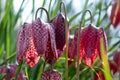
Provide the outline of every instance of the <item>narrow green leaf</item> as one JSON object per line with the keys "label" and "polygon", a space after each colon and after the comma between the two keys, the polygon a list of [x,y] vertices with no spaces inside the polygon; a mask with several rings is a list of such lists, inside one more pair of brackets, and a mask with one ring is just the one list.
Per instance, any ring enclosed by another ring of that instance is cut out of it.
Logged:
{"label": "narrow green leaf", "polygon": [[17,70],[16,71],[15,80],[17,80],[19,73],[22,67],[23,61],[22,61],[20,65],[19,63]]}
{"label": "narrow green leaf", "polygon": [[69,19],[69,23],[70,23],[78,17],[81,13],[82,12],[79,12],[74,15]]}
{"label": "narrow green leaf", "polygon": [[[57,15],[57,11],[58,12],[61,0],[57,0],[57,5],[56,6],[54,5],[53,4],[54,8],[53,6],[54,10],[52,12],[52,17],[50,18],[52,18]],[[56,2],[56,1],[55,0],[55,2]]]}
{"label": "narrow green leaf", "polygon": [[0,72],[0,80],[4,80],[4,78],[8,75],[4,74],[1,74]]}
{"label": "narrow green leaf", "polygon": [[4,44],[1,44],[0,49],[0,58],[2,58],[2,55],[4,51]]}
{"label": "narrow green leaf", "polygon": [[[7,30],[6,33],[7,31],[6,36],[6,42],[7,44],[6,43],[7,49],[7,57],[11,56],[10,55],[10,30],[9,32],[10,28],[10,23],[8,22],[7,26]],[[10,18],[9,19],[10,21]]]}
{"label": "narrow green leaf", "polygon": [[120,45],[120,40],[118,41],[114,44],[108,48],[108,52],[110,52],[111,51],[119,45]]}
{"label": "narrow green leaf", "polygon": [[[42,4],[42,7],[44,7],[46,2],[46,0],[44,0]],[[40,17],[42,17],[43,10],[41,10]]]}
{"label": "narrow green leaf", "polygon": [[104,45],[103,38],[101,38],[100,41],[100,48],[102,55],[102,62],[104,71],[104,75],[106,80],[112,80],[112,78],[110,72],[108,61],[107,53],[106,53]]}
{"label": "narrow green leaf", "polygon": [[79,24],[78,24],[74,25],[74,26],[70,28],[70,33],[73,34],[75,33],[75,31],[79,26]]}

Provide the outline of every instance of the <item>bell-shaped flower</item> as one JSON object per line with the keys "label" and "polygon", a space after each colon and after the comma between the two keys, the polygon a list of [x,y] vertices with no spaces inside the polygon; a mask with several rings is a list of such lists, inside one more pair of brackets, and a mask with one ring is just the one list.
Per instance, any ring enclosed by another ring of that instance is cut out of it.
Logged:
{"label": "bell-shaped flower", "polygon": [[59,56],[60,56],[64,48],[65,44],[65,18],[62,14],[58,14],[57,16],[50,21],[54,26],[55,34],[56,44],[57,50],[59,54]]}
{"label": "bell-shaped flower", "polygon": [[[104,40],[104,45],[106,46],[105,49],[107,47],[107,43],[106,40],[107,42],[104,31],[102,28],[98,28],[91,24],[89,24],[89,25],[81,29],[80,34],[80,61],[83,57],[85,62],[88,66],[91,66],[94,61],[99,53],[100,54],[101,54],[100,47],[100,38],[103,38]],[[78,30],[76,30],[76,34],[75,32],[74,38],[72,42],[72,46],[73,45],[71,50],[74,50],[70,52],[69,53],[70,56],[72,53],[72,57],[76,57],[75,56],[77,52],[77,48],[78,34]]]}
{"label": "bell-shaped flower", "polygon": [[[5,76],[4,80],[11,80],[15,77],[17,69],[17,65],[16,65],[10,64],[12,65],[4,66],[0,66],[0,73],[2,74],[6,74],[6,78]],[[19,72],[17,80],[25,80],[25,76],[21,70],[20,73]]]}
{"label": "bell-shaped flower", "polygon": [[55,37],[54,30],[52,24],[47,27],[48,31],[48,37],[46,46],[45,55],[45,61],[50,64],[52,64],[57,60],[58,56],[57,49],[56,48]]}
{"label": "bell-shaped flower", "polygon": [[120,51],[116,51],[114,54],[113,59],[113,61],[109,61],[110,69],[112,73],[113,71],[113,75],[114,74],[120,71]]}
{"label": "bell-shaped flower", "polygon": [[120,4],[119,0],[114,0],[114,4],[113,2],[112,7],[110,18],[111,21],[114,26],[114,28],[116,28],[120,22]]}
{"label": "bell-shaped flower", "polygon": [[41,80],[62,80],[62,76],[61,75],[58,71],[54,70],[48,70],[44,72],[43,72],[41,76]]}
{"label": "bell-shaped flower", "polygon": [[[44,56],[47,51],[52,52],[48,50],[48,46],[49,40],[51,41],[51,45],[49,45],[54,53],[53,52],[54,56],[51,57],[57,57],[56,48],[54,36],[54,31],[51,30],[53,30],[51,25],[47,23],[42,22],[39,18],[37,19],[33,22],[31,24],[29,23],[30,24],[27,23],[23,25],[19,31],[18,35],[17,46],[17,59],[18,63],[21,63],[23,57],[25,57],[26,61],[29,65],[31,67],[35,66],[35,64],[37,64],[39,60],[40,56],[41,56],[44,54]],[[51,55],[53,54],[49,53],[47,54]]]}

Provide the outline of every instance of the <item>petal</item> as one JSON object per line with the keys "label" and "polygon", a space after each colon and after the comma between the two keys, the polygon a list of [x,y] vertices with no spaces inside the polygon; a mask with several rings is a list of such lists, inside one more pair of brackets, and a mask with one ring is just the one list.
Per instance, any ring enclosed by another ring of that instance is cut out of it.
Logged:
{"label": "petal", "polygon": [[91,56],[92,57],[86,57],[86,54],[84,54],[84,58],[85,62],[89,67],[92,66],[92,65],[94,62],[96,58],[98,53],[96,48],[94,52]]}
{"label": "petal", "polygon": [[91,24],[81,30],[82,32],[81,33],[81,37],[83,46],[86,56],[87,57],[91,57],[92,55],[92,53],[93,55],[96,47],[97,37],[98,37],[97,34],[98,29],[93,25]]}
{"label": "petal", "polygon": [[47,33],[48,35],[47,25],[45,23],[41,22],[41,20],[39,18],[33,22],[32,25],[32,34],[35,47],[39,55],[43,55],[45,53],[46,47],[48,37]]}
{"label": "petal", "polygon": [[58,55],[55,42],[55,37],[54,30],[52,26],[53,25],[46,24],[48,28],[48,38],[46,47],[47,47],[46,51],[45,52],[45,58],[46,62],[48,62],[50,64],[54,63],[58,57]]}
{"label": "petal", "polygon": [[68,58],[71,60],[68,60],[68,64],[69,66],[72,62],[72,59],[74,59],[74,55],[75,56],[73,52],[73,48],[74,50],[73,46],[72,41],[73,43],[73,38],[69,38],[69,43],[68,54]]}
{"label": "petal", "polygon": [[27,44],[26,46],[26,39],[24,38],[26,38],[25,34],[27,30],[27,27],[25,23],[21,28],[18,33],[17,42],[17,60],[19,64],[23,61],[22,60],[24,53],[26,50],[28,46]]}
{"label": "petal", "polygon": [[25,57],[26,61],[29,65],[30,67],[34,67],[38,62],[40,57],[37,53],[37,52],[33,43],[33,40],[31,38],[31,44],[30,42],[31,45],[30,46],[25,53]]}
{"label": "petal", "polygon": [[[4,74],[8,74],[7,75],[5,78],[5,80],[13,80],[11,79],[15,77],[15,74],[17,69],[17,65],[13,64],[12,65],[4,66],[0,66],[0,73]],[[20,74],[19,72],[17,80],[24,80],[25,79],[24,75],[22,71],[20,71]]]}
{"label": "petal", "polygon": [[60,73],[55,70],[48,70],[44,72],[43,71],[41,78],[41,80],[62,80],[62,77]]}
{"label": "petal", "polygon": [[[68,56],[70,59],[74,59],[77,55],[77,49],[78,35],[78,29],[76,29],[74,36],[74,37],[69,44]],[[80,60],[81,60],[84,54],[85,53],[83,49],[82,38],[80,36],[80,50],[79,48],[80,52],[79,55],[80,53]],[[71,64],[71,61],[68,62]]]}
{"label": "petal", "polygon": [[27,46],[28,46],[26,51],[24,52],[24,56],[26,60],[26,61],[29,65],[31,67],[35,66],[38,62],[40,57],[38,54],[38,53],[35,46],[34,41],[36,39],[32,38],[34,37],[33,34],[33,30],[32,29],[33,25],[31,24],[26,24],[27,28],[25,35],[25,41]]}
{"label": "petal", "polygon": [[105,80],[104,74],[100,71],[98,71],[96,77],[95,75],[95,80]]}
{"label": "petal", "polygon": [[62,14],[58,14],[52,21],[51,19],[51,22],[54,26],[55,32],[55,36],[57,49],[61,49],[59,50],[63,51],[63,48],[65,44],[65,19],[63,15]]}
{"label": "petal", "polygon": [[112,74],[114,74],[118,71],[117,66],[114,62],[110,61],[109,60],[110,71],[114,73]]}
{"label": "petal", "polygon": [[107,54],[107,50],[108,48],[106,35],[103,29],[104,28],[100,28],[98,31],[98,38],[97,42],[98,40],[97,45],[98,52],[100,59],[101,57],[100,44],[100,38],[103,38],[104,43],[104,47]]}
{"label": "petal", "polygon": [[117,69],[119,69],[120,71],[120,52],[118,51],[114,53],[113,59],[116,65]]}
{"label": "petal", "polygon": [[115,29],[120,22],[120,14],[119,16],[120,12],[120,3],[117,1],[115,1],[112,5],[111,16],[110,14],[110,19],[114,26]]}
{"label": "petal", "polygon": [[74,36],[74,37],[71,41],[71,43],[69,40],[69,47],[68,52],[68,56],[70,59],[74,59],[77,54],[77,43],[78,39],[77,41],[78,37],[78,29],[76,29]]}

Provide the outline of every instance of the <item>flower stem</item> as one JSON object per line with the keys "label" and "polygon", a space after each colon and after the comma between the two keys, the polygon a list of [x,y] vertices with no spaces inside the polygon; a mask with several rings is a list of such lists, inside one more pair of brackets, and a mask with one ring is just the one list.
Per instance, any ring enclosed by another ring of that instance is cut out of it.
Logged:
{"label": "flower stem", "polygon": [[43,68],[42,72],[44,72],[46,64],[46,61],[44,61]]}
{"label": "flower stem", "polygon": [[66,49],[65,54],[66,52],[65,56],[66,60],[66,71],[65,69],[66,79],[64,80],[68,80],[68,42],[69,44],[68,37],[68,25],[67,21],[66,10],[65,5],[62,1],[60,4],[60,13],[61,11],[62,4],[63,6],[65,18],[65,26],[66,38]]}
{"label": "flower stem", "polygon": [[77,71],[76,72],[77,80],[79,80],[79,69],[80,67],[79,65],[80,61],[79,63],[80,50],[80,33],[82,25],[82,23],[84,19],[84,17],[87,11],[90,13],[91,21],[90,21],[92,24],[92,15],[90,10],[85,10],[82,15],[82,16],[78,30],[78,39],[77,44],[78,42],[77,47]]}
{"label": "flower stem", "polygon": [[23,61],[22,59],[22,61],[18,66],[17,70],[16,71],[15,79],[13,80],[17,80],[19,73],[22,67]]}
{"label": "flower stem", "polygon": [[35,19],[37,19],[37,14],[40,9],[44,10],[46,12],[47,16],[48,22],[50,22],[49,14],[47,10],[45,8],[41,7],[39,8],[38,8],[35,15]]}
{"label": "flower stem", "polygon": [[77,71],[76,72],[77,80],[79,80],[79,62],[80,50],[80,44],[79,46],[80,42],[80,37],[81,25],[82,23],[80,21],[80,25],[78,31],[78,35],[77,48]]}
{"label": "flower stem", "polygon": [[119,71],[119,80],[120,80],[120,69]]}

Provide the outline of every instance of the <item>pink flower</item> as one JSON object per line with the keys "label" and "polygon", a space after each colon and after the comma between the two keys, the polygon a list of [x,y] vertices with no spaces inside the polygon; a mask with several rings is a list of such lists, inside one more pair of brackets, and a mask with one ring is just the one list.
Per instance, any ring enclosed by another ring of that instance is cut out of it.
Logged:
{"label": "pink flower", "polygon": [[113,62],[109,61],[110,69],[113,73],[114,75],[115,73],[120,71],[120,52],[118,50],[116,53],[115,51],[113,58]]}
{"label": "pink flower", "polygon": [[55,62],[56,62],[56,61],[58,57],[58,55],[55,42],[55,36],[54,31],[52,27],[53,26],[48,26],[48,38],[46,48],[45,55],[45,59],[47,63],[51,64]]}
{"label": "pink flower", "polygon": [[96,77],[95,75],[95,80],[105,80],[104,74],[100,71],[98,71]]}
{"label": "pink flower", "polygon": [[[12,78],[14,78],[16,73],[17,67],[17,65],[8,65],[7,67],[5,66],[0,66],[0,73],[8,75],[5,77],[5,80],[12,80]],[[25,77],[22,71],[21,71],[18,76],[18,79],[16,80],[25,80]]]}
{"label": "pink flower", "polygon": [[64,48],[65,44],[65,19],[63,15],[62,14],[58,14],[56,17],[51,20],[51,22],[54,26],[53,25],[55,32],[56,45],[59,55],[60,56]]}
{"label": "pink flower", "polygon": [[60,73],[55,70],[48,70],[44,72],[43,71],[41,78],[41,80],[62,80],[62,77]]}
{"label": "pink flower", "polygon": [[119,71],[120,69],[120,51],[116,52],[115,51],[113,59]]}
{"label": "pink flower", "polygon": [[52,59],[57,58],[58,55],[57,54],[55,40],[54,35],[55,37],[54,33],[53,26],[50,24],[42,22],[40,19],[38,19],[36,20],[30,24],[26,23],[23,25],[19,31],[18,35],[17,46],[17,59],[18,63],[21,63],[23,56],[26,60],[26,61],[29,65],[31,67],[35,66],[38,63],[40,56],[45,55],[45,56],[45,58],[49,60],[46,60],[46,61],[50,63],[50,60],[49,62],[50,59],[50,58],[48,58],[48,56],[46,56],[47,55],[51,56],[51,58]]}
{"label": "pink flower", "polygon": [[110,18],[111,21],[114,26],[114,28],[116,28],[120,22],[120,5],[119,0],[114,0],[114,4],[113,2],[112,7]]}
{"label": "pink flower", "polygon": [[[90,24],[89,25],[85,27],[82,29],[81,28],[80,37],[80,61],[83,57],[85,61],[85,63],[89,66],[93,65],[92,64],[96,58],[99,52],[99,56],[101,54],[100,49],[100,38],[103,38],[104,40],[105,51],[106,49],[107,51],[106,47],[107,49],[107,42],[104,31],[102,28],[96,28],[94,25]],[[74,58],[77,52],[77,46],[78,34],[78,30],[76,30],[73,41],[72,42],[72,49],[70,50],[73,50],[69,52],[69,55],[73,55],[71,56],[73,59],[73,56]],[[70,46],[69,50],[71,48]]]}

